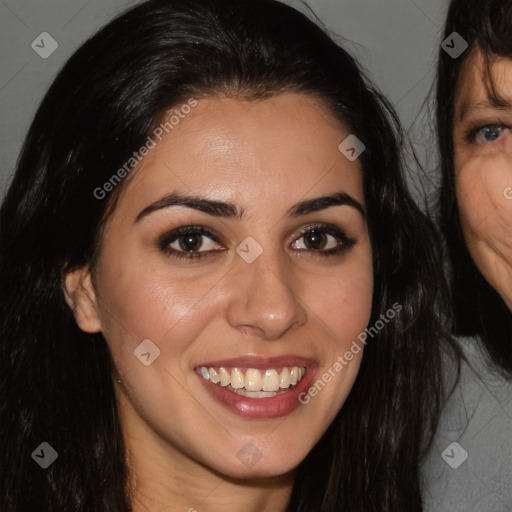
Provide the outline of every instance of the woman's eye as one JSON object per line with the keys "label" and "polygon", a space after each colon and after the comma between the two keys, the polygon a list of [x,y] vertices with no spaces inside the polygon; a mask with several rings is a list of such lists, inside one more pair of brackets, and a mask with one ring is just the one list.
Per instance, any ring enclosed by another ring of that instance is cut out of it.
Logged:
{"label": "woman's eye", "polygon": [[331,235],[319,230],[311,230],[303,235],[291,246],[295,249],[318,250],[316,251],[330,249],[336,247],[338,244],[337,240]]}
{"label": "woman's eye", "polygon": [[309,228],[303,232],[299,238],[291,245],[293,249],[317,252],[323,255],[336,254],[345,251],[357,242],[353,239],[348,237],[343,231],[338,228],[331,227],[327,228],[316,227]]}
{"label": "woman's eye", "polygon": [[214,234],[207,229],[201,226],[184,226],[174,230],[166,235],[164,235],[159,243],[160,248],[165,252],[176,258],[199,258],[206,257],[208,253],[224,250],[217,240]]}
{"label": "woman's eye", "polygon": [[473,134],[473,141],[479,144],[484,144],[488,143],[493,142],[499,139],[506,127],[502,125],[491,125],[476,129]]}
{"label": "woman's eye", "polygon": [[169,243],[169,247],[174,250],[178,250],[184,252],[202,252],[212,250],[216,244],[216,242],[207,236],[202,234],[192,233],[180,236],[173,243]]}
{"label": "woman's eye", "polygon": [[[219,243],[214,233],[204,227],[198,226],[185,226],[176,229],[164,236],[159,243],[161,250],[177,259],[200,259],[208,257],[215,253],[223,251],[227,249]],[[356,244],[356,240],[347,236],[343,230],[333,225],[307,227],[292,244],[292,248],[300,251],[311,252],[325,256],[340,254]]]}

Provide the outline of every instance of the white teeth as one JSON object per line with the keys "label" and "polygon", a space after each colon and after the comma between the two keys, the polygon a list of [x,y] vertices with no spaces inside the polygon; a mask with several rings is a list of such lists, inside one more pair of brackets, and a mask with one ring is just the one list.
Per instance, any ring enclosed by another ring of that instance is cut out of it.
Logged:
{"label": "white teeth", "polygon": [[220,385],[224,387],[230,384],[231,378],[230,374],[223,368],[221,367],[220,369],[219,367]]}
{"label": "white teeth", "polygon": [[219,375],[215,369],[211,368],[209,370],[209,376],[210,380],[214,383],[218,383],[220,382],[220,378]]}
{"label": "white teeth", "polygon": [[244,377],[242,372],[237,368],[233,368],[231,374],[231,386],[235,389],[239,389],[244,387]]}
{"label": "white teeth", "polygon": [[[260,371],[256,369],[248,369],[245,374],[244,381],[246,386],[244,386],[246,390],[256,392],[261,391],[262,387],[262,379]],[[267,391],[269,390],[264,390]]]}
{"label": "white teeth", "polygon": [[285,389],[289,387],[291,383],[289,370],[285,367],[282,371],[280,375],[280,388],[281,388]]}
{"label": "white teeth", "polygon": [[224,387],[230,386],[230,390],[234,391],[244,396],[249,396],[253,398],[262,398],[271,397],[284,392],[291,386],[295,386],[304,376],[307,368],[294,366],[292,367],[283,367],[280,372],[272,368],[265,370],[251,368],[243,369],[235,368],[227,369],[223,367],[216,368],[201,367],[199,370],[203,378]]}
{"label": "white teeth", "polygon": [[275,369],[269,369],[271,370],[266,370],[265,374],[263,378],[262,389],[264,391],[273,392],[278,390],[280,382],[279,375]]}

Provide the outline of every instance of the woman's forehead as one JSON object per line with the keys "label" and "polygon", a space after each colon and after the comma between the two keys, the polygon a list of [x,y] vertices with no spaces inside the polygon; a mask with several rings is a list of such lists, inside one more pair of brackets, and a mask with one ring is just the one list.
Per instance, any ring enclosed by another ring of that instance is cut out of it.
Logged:
{"label": "woman's forehead", "polygon": [[494,109],[502,109],[512,103],[512,59],[488,56],[478,49],[471,52],[462,68],[458,83],[455,106],[456,121],[462,121],[467,114],[476,114]]}
{"label": "woman's forehead", "polygon": [[132,207],[139,197],[143,203],[163,194],[177,191],[238,203],[243,199],[255,206],[276,197],[284,204],[296,196],[319,195],[342,188],[360,202],[364,202],[359,160],[351,161],[341,153],[338,146],[348,135],[321,107],[315,100],[305,99],[298,95],[287,95],[249,104],[245,101],[233,99],[212,99],[200,100],[196,108],[170,133],[159,141],[143,161],[123,193]]}

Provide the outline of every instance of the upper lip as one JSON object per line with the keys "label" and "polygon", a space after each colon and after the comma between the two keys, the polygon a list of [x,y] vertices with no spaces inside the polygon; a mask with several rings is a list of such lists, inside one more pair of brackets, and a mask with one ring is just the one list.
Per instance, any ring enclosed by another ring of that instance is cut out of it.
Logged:
{"label": "upper lip", "polygon": [[227,367],[246,368],[263,369],[298,366],[303,367],[310,367],[318,365],[313,359],[305,357],[293,355],[285,355],[274,357],[265,357],[250,355],[246,356],[205,362],[196,365],[195,368],[208,367]]}

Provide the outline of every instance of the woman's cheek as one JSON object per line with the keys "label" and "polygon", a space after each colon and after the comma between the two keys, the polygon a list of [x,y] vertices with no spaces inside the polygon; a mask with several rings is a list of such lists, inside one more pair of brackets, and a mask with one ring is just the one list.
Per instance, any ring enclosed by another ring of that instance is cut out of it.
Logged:
{"label": "woman's cheek", "polygon": [[462,221],[476,231],[484,221],[492,221],[492,215],[496,209],[508,206],[505,202],[505,190],[512,185],[512,160],[505,154],[499,153],[467,159],[462,166],[456,169],[456,195]]}
{"label": "woman's cheek", "polygon": [[371,313],[373,290],[373,274],[371,259],[367,253],[359,259],[354,259],[355,264],[350,265],[344,272],[340,272],[337,278],[326,276],[314,286],[311,283],[311,289],[319,290],[316,299],[312,299],[316,305],[315,310],[324,323],[338,334],[338,339],[349,345],[358,334],[363,331],[368,324]]}

